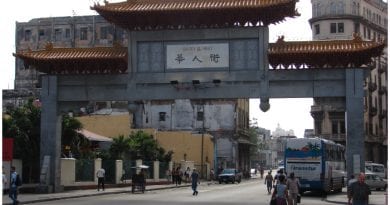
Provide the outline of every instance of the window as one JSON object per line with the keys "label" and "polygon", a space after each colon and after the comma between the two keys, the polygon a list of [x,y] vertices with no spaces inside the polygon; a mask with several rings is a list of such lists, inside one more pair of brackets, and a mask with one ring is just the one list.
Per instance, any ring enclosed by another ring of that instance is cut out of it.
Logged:
{"label": "window", "polygon": [[356,33],[360,33],[360,24],[359,23],[355,23],[354,26],[354,32]]}
{"label": "window", "polygon": [[166,119],[166,112],[159,112],[159,121],[165,121]]}
{"label": "window", "polygon": [[54,41],[61,41],[62,39],[62,29],[55,29],[54,34]]}
{"label": "window", "polygon": [[338,26],[338,33],[344,33],[344,23],[339,23],[337,24]]}
{"label": "window", "polygon": [[201,111],[199,112],[197,112],[197,121],[203,121],[204,117],[204,113]]}
{"label": "window", "polygon": [[31,30],[25,30],[24,40],[26,41],[30,41],[31,39]]}
{"label": "window", "polygon": [[332,134],[338,134],[338,122],[336,121],[332,121]]}
{"label": "window", "polygon": [[336,23],[331,23],[330,28],[330,33],[336,33]]}
{"label": "window", "polygon": [[332,14],[336,14],[337,8],[337,6],[333,1],[330,5],[330,13]]}
{"label": "window", "polygon": [[80,28],[80,40],[88,40],[88,28],[86,27],[82,27],[84,28]]}
{"label": "window", "polygon": [[103,26],[105,27],[101,27],[100,30],[100,39],[108,39],[109,31],[109,27],[107,26]]}
{"label": "window", "polygon": [[330,33],[344,33],[344,23],[331,23],[330,26]]}
{"label": "window", "polygon": [[44,40],[45,34],[45,33],[44,29],[40,29],[38,33],[38,36],[39,40]]}
{"label": "window", "polygon": [[320,26],[321,25],[317,24],[315,26],[314,24],[315,35],[321,34],[320,33]]}
{"label": "window", "polygon": [[70,30],[68,27],[65,31],[65,38],[68,39],[70,38]]}

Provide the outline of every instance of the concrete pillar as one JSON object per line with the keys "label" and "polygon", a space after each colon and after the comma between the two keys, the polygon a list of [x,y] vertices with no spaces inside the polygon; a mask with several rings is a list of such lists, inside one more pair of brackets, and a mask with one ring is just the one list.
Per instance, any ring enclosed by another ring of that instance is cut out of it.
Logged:
{"label": "concrete pillar", "polygon": [[[138,166],[142,165],[143,161],[141,159],[137,159],[139,160],[136,160],[136,167],[140,167]],[[140,169],[137,168],[136,171],[137,175],[138,173],[139,175]]]}
{"label": "concrete pillar", "polygon": [[[102,159],[100,158],[96,158],[94,162],[94,175],[96,175],[97,170],[101,168],[102,166]],[[94,176],[94,182],[97,183],[98,183],[98,180],[96,176]]]}
{"label": "concrete pillar", "polygon": [[160,178],[159,176],[159,172],[160,166],[159,168],[160,162],[158,161],[154,161],[153,164],[154,167],[153,172],[154,170],[153,176],[154,176],[153,178],[155,182],[158,182]]}
{"label": "concrete pillar", "polygon": [[365,153],[364,138],[364,98],[363,100],[364,93],[363,89],[364,75],[363,69],[346,69],[346,117],[345,115],[346,122],[346,154],[347,176],[361,172],[364,172]]}
{"label": "concrete pillar", "polygon": [[123,161],[121,160],[116,160],[115,166],[116,166],[115,180],[115,184],[119,184],[121,183],[121,179],[123,174]]}
{"label": "concrete pillar", "polygon": [[206,179],[209,180],[210,180],[210,170],[211,168],[210,163],[205,162],[207,163],[205,163],[206,167]]}
{"label": "concrete pillar", "polygon": [[75,169],[76,159],[72,158],[62,158],[61,161],[61,185],[64,186],[74,185],[75,183],[76,167]]}
{"label": "concrete pillar", "polygon": [[[41,147],[40,154],[40,167],[42,167],[44,163],[44,157],[49,155],[50,159],[48,162],[47,166],[49,166],[49,172],[47,177],[47,181],[42,182],[41,184],[48,184],[49,187],[40,187],[39,190],[43,192],[61,192],[63,189],[60,184],[61,182],[61,166],[60,162],[61,142],[61,133],[62,117],[58,110],[57,97],[57,76],[43,75],[42,77],[42,81],[41,100],[42,104],[41,115],[41,123],[40,146]],[[41,173],[45,173],[46,170],[41,170]]]}

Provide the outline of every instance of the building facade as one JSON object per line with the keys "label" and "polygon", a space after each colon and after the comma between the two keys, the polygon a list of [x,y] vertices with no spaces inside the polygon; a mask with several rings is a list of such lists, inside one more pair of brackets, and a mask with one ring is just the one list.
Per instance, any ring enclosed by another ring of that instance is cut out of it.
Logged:
{"label": "building facade", "polygon": [[[312,17],[309,21],[312,29],[313,40],[346,39],[353,39],[356,34],[360,36],[363,40],[381,41],[387,39],[387,34],[388,20],[387,13],[388,11],[387,4],[381,0],[348,0],[344,1],[336,0],[312,0]],[[364,120],[366,161],[373,161],[378,163],[387,164],[388,114],[388,94],[387,89],[388,81],[387,77],[388,73],[387,50],[387,46],[382,56],[376,57],[371,65],[370,73],[365,80],[364,115]],[[345,145],[346,136],[345,121],[345,104],[343,98],[314,98],[314,104],[311,109],[311,113],[314,119],[315,136],[316,134]]]}
{"label": "building facade", "polygon": [[[37,50],[44,49],[48,42],[52,43],[54,47],[74,48],[111,47],[116,43],[120,43],[122,45],[127,45],[127,38],[125,30],[110,23],[100,16],[96,15],[89,16],[85,16],[38,18],[33,19],[27,22],[16,22],[15,40],[16,44],[16,52],[23,50]],[[40,85],[40,73],[35,70],[37,69],[26,68],[22,60],[16,58],[15,64],[15,82],[14,86],[15,90],[26,89],[35,93],[39,91]]]}

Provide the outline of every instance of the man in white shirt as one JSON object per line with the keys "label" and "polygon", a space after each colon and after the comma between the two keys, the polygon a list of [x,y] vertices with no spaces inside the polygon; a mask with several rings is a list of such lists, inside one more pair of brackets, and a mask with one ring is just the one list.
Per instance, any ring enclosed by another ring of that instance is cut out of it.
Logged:
{"label": "man in white shirt", "polygon": [[97,170],[96,175],[98,179],[98,186],[97,188],[99,192],[100,190],[100,184],[102,187],[103,192],[105,188],[104,186],[105,170],[102,168],[101,168]]}

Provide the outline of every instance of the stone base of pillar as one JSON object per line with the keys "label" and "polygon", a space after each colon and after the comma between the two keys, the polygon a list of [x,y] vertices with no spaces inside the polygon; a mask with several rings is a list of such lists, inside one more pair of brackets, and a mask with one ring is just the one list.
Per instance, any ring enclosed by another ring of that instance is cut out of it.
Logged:
{"label": "stone base of pillar", "polygon": [[40,194],[44,194],[53,193],[54,190],[52,185],[39,185],[36,189],[36,193]]}

